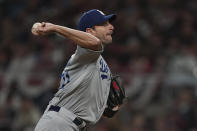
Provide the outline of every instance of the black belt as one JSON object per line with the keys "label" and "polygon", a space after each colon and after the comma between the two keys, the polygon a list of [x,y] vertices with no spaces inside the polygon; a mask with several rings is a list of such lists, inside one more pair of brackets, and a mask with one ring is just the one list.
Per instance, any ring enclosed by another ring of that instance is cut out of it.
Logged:
{"label": "black belt", "polygon": [[[81,118],[77,117],[73,120],[73,124],[74,123],[82,130],[86,129],[84,128],[86,127],[82,127],[83,122],[84,122]],[[61,107],[57,106],[55,106],[51,105],[48,110],[48,111],[52,111],[59,112],[59,111]]]}

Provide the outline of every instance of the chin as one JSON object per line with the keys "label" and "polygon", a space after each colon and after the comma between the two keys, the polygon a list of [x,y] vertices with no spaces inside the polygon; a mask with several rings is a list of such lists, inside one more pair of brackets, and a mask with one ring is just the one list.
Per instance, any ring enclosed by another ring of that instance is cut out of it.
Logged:
{"label": "chin", "polygon": [[102,43],[105,45],[112,43],[112,37],[111,36],[107,36],[107,37],[104,38],[106,39],[102,39]]}
{"label": "chin", "polygon": [[112,42],[112,40],[107,40],[103,42],[105,45],[113,43]]}
{"label": "chin", "polygon": [[105,40],[105,43],[108,44],[112,43],[112,37],[110,37],[110,38]]}

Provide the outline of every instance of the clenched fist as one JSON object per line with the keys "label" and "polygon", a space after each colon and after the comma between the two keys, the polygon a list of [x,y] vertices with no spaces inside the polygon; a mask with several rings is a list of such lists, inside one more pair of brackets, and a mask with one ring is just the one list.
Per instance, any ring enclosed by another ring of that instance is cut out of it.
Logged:
{"label": "clenched fist", "polygon": [[53,30],[54,24],[50,23],[43,22],[41,23],[37,22],[34,24],[33,25],[31,31],[33,32],[31,33],[37,36],[38,35],[46,35],[52,32],[53,32]]}

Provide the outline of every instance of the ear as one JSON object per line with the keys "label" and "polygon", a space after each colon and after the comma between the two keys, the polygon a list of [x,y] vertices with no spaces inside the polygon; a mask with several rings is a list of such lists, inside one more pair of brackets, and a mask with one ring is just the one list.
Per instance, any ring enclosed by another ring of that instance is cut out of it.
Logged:
{"label": "ear", "polygon": [[86,32],[94,35],[95,33],[94,29],[90,28],[86,28]]}

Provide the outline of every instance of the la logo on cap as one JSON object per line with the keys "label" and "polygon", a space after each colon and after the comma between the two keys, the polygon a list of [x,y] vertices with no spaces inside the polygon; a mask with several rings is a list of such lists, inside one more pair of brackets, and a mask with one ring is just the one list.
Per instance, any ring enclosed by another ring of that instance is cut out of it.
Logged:
{"label": "la logo on cap", "polygon": [[103,15],[105,15],[102,11],[98,10],[97,11],[99,12]]}

